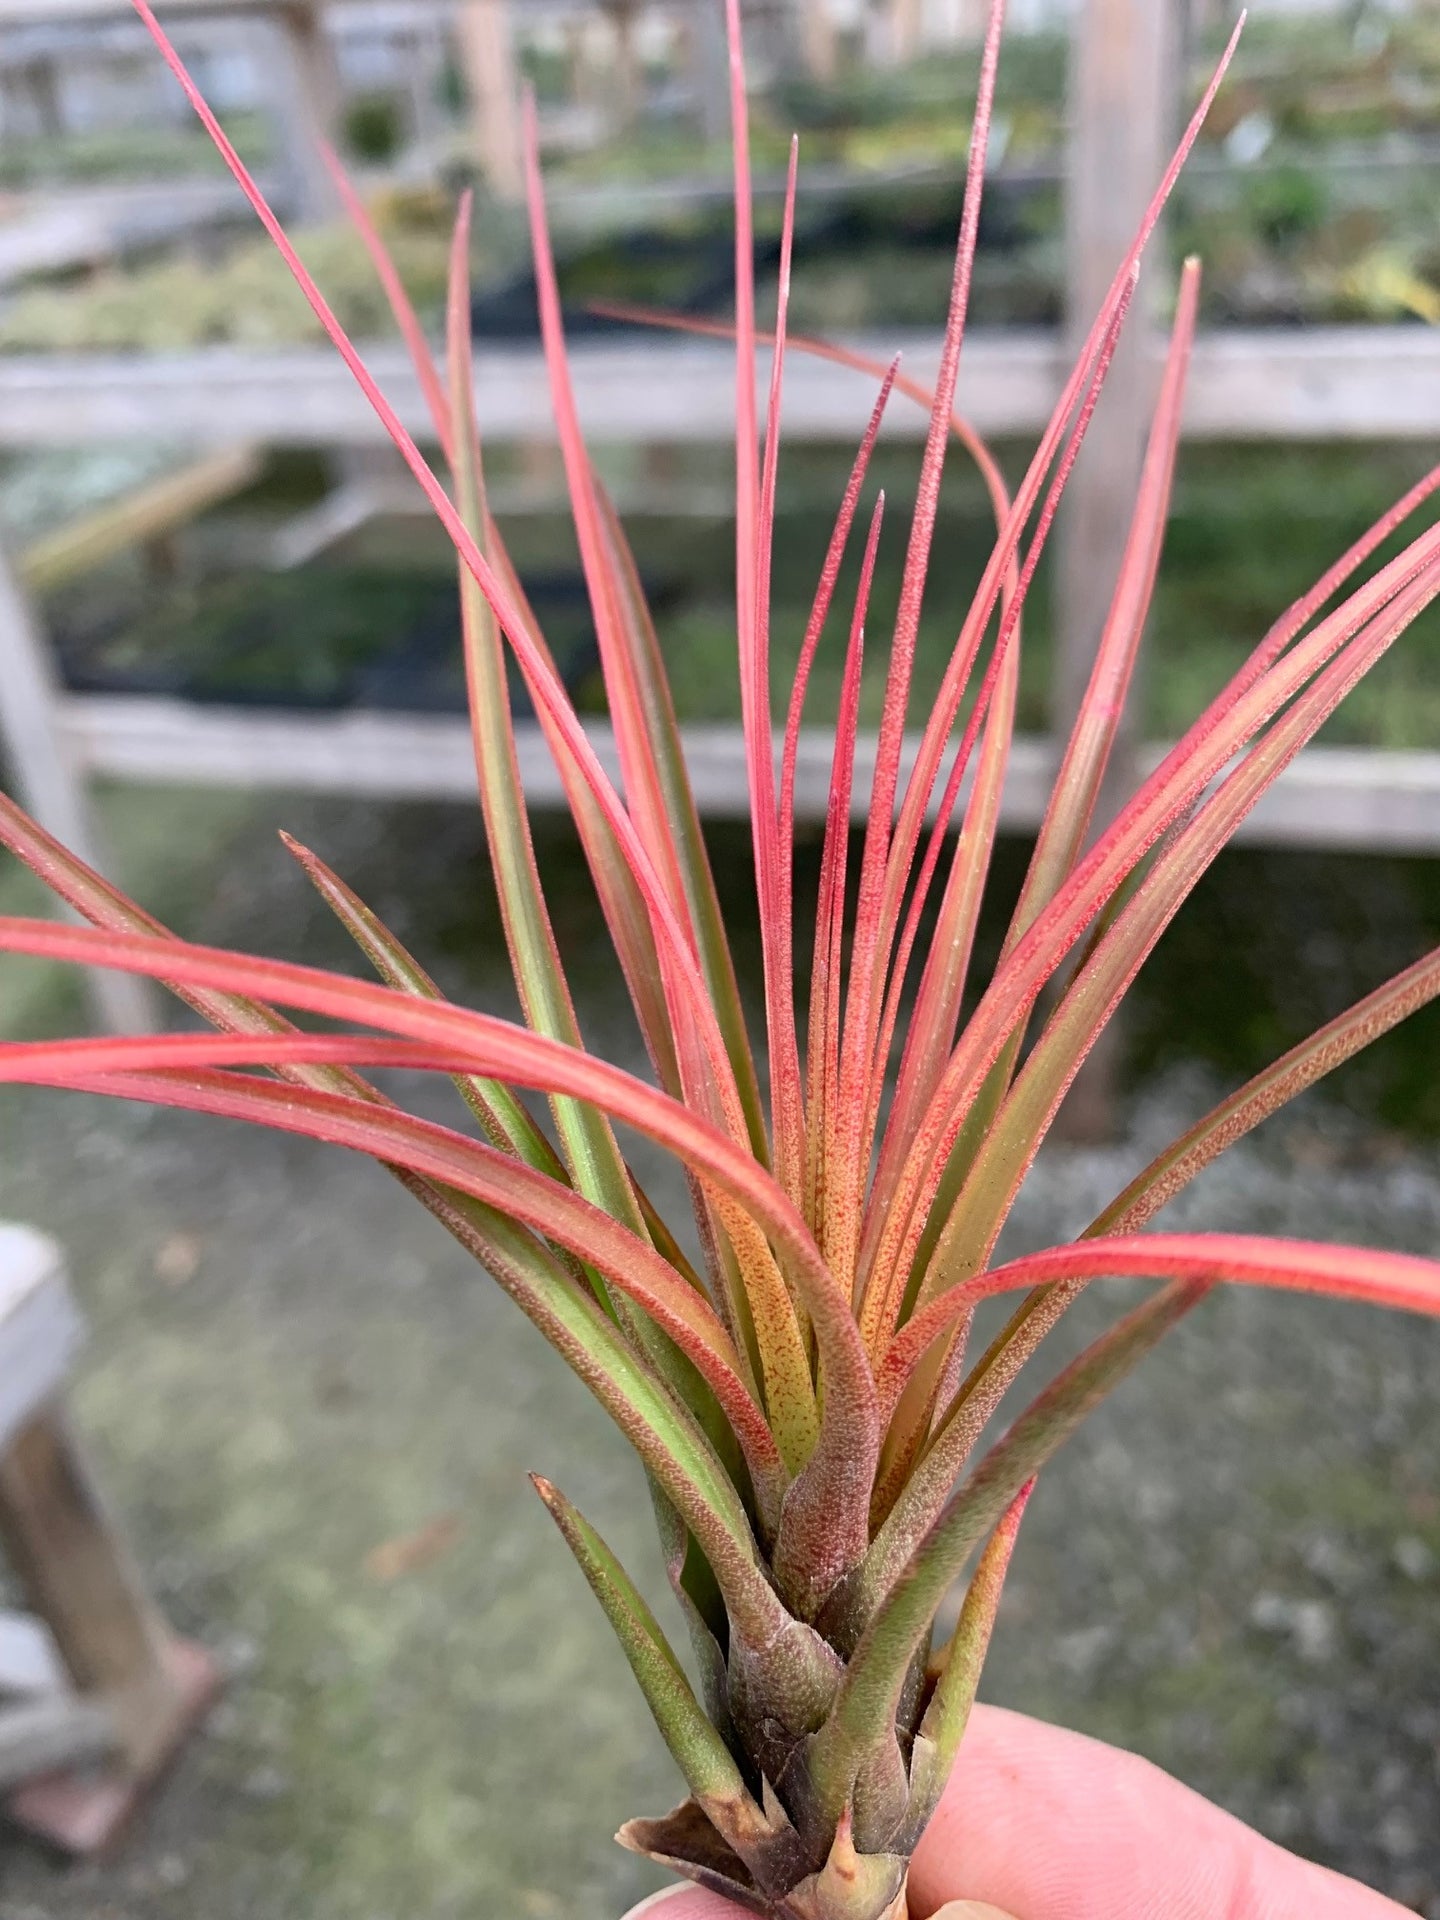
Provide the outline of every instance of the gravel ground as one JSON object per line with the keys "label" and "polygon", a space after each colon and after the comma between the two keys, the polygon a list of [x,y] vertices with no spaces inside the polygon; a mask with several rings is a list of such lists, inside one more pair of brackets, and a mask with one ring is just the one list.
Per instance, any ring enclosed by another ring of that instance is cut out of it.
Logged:
{"label": "gravel ground", "polygon": [[[469,1920],[602,1920],[654,1884],[607,1836],[625,1815],[670,1804],[675,1782],[604,1626],[523,1479],[527,1467],[556,1475],[654,1591],[660,1584],[637,1472],[598,1411],[497,1291],[372,1167],[319,1147],[77,1099],[11,1092],[0,1104],[0,1207],[63,1236],[93,1328],[76,1410],[170,1616],[218,1650],[233,1676],[225,1699],[120,1859],[104,1868],[63,1868],[18,1840],[0,1844],[3,1920]],[[986,1685],[987,1696],[1135,1746],[1283,1840],[1440,1917],[1440,1423],[1434,1409],[1440,1329],[1358,1309],[1237,1293],[1213,1299],[1129,1382],[1043,1480],[1025,1527]],[[457,811],[128,796],[112,812],[128,875],[153,905],[199,936],[337,960],[343,950],[265,830],[281,818],[328,855],[474,1003],[507,1008],[497,930],[471,821]],[[1311,1101],[1216,1167],[1172,1212],[1175,1223],[1356,1238],[1429,1252],[1440,1237],[1440,1177],[1433,1146],[1378,1128],[1369,1108]],[[1012,1228],[1015,1248],[1071,1233],[1216,1091],[1210,1069],[1171,1063],[1128,1101],[1124,1138],[1111,1148],[1047,1150]],[[595,914],[563,839],[541,833],[566,952],[598,954]],[[577,969],[582,1018],[592,1039],[627,1062],[639,1056],[615,982],[600,964]],[[2,1015],[10,1030],[52,1027],[66,1012],[51,974],[7,968]],[[1055,1340],[1061,1355],[1128,1295],[1112,1287]],[[674,1174],[645,1156],[643,1177],[678,1206]]]}

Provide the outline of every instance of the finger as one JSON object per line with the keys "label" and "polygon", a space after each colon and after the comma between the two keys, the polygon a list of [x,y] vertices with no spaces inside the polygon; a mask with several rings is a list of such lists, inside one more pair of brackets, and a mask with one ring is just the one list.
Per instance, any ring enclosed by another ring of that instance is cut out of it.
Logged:
{"label": "finger", "polygon": [[[1402,1920],[1403,1910],[1375,1892],[1288,1854],[1140,1758],[1000,1709],[977,1708],[947,1792],[916,1855],[910,1882],[914,1920],[933,1920],[945,1903],[960,1898],[991,1903],[1022,1920]],[[713,1910],[698,1909],[684,1920],[712,1920]]]}
{"label": "finger", "polygon": [[[670,1889],[654,1896],[632,1911],[626,1920],[642,1920],[642,1916],[649,1916],[649,1920],[737,1920],[737,1908],[713,1895],[693,1889]],[[934,1920],[1011,1920],[1011,1916],[990,1905],[966,1901],[949,1903],[934,1916]]]}
{"label": "finger", "polygon": [[689,1886],[667,1888],[652,1896],[631,1911],[623,1920],[745,1920],[740,1911],[731,1903],[711,1893]]}

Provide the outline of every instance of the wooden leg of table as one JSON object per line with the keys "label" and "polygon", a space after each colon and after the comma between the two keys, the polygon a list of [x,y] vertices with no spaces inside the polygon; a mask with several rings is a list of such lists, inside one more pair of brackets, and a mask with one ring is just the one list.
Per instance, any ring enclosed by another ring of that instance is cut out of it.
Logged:
{"label": "wooden leg of table", "polygon": [[139,1796],[213,1698],[218,1678],[203,1651],[173,1638],[147,1595],[126,1548],[106,1514],[62,1413],[53,1404],[17,1431],[0,1461],[0,1542],[35,1614],[46,1623],[76,1694],[106,1707],[113,1721],[118,1756],[100,1773],[51,1776],[21,1789],[10,1801],[10,1814],[55,1841],[79,1852],[106,1846],[128,1818]]}
{"label": "wooden leg of table", "polygon": [[[39,622],[10,560],[0,546],[0,733],[10,774],[20,798],[39,822],[90,865],[100,866],[82,778],[57,725],[59,694]],[[87,988],[98,1023],[113,1032],[144,1032],[155,1026],[152,991],[140,977],[95,969],[86,974]]]}
{"label": "wooden leg of table", "polygon": [[168,1635],[100,1502],[62,1414],[52,1407],[21,1428],[0,1460],[0,1541],[34,1611],[46,1622],[76,1692],[107,1697],[115,1704],[126,1754],[141,1768],[152,1758],[153,1729],[171,1685],[164,1659]]}

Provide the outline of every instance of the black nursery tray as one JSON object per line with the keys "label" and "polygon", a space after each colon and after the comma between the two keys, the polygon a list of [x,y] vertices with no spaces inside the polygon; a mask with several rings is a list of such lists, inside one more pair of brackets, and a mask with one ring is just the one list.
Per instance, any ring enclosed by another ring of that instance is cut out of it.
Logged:
{"label": "black nursery tray", "polygon": [[[942,313],[963,202],[963,176],[958,172],[906,183],[859,181],[815,212],[801,211],[795,246],[795,298],[804,305],[810,289],[820,304],[829,278],[868,264],[886,269],[869,275],[867,325],[914,320],[904,293],[905,276],[933,260],[940,274],[934,320]],[[729,317],[735,303],[734,240],[729,210],[704,210],[571,243],[558,249],[557,264],[567,334],[572,338],[634,330],[631,323],[595,310],[609,303],[647,305],[692,318]],[[988,269],[1017,262],[1053,224],[1055,193],[1046,183],[997,181],[982,216],[981,255]],[[472,324],[477,340],[532,341],[538,332],[536,280],[528,267],[473,289]],[[778,214],[769,203],[757,210],[756,271],[762,282],[778,274],[781,241]]]}
{"label": "black nursery tray", "polygon": [[[74,692],[144,694],[223,705],[323,710],[367,708],[420,713],[464,713],[466,694],[455,580],[449,573],[316,567],[289,574],[252,573],[175,594],[143,617],[78,633],[61,627],[55,640],[63,681]],[[603,706],[595,636],[583,579],[576,571],[529,575],[523,582],[572,696],[583,707]],[[518,717],[533,712],[526,690],[512,675],[512,707]],[[663,602],[667,588],[650,581],[648,590]]]}

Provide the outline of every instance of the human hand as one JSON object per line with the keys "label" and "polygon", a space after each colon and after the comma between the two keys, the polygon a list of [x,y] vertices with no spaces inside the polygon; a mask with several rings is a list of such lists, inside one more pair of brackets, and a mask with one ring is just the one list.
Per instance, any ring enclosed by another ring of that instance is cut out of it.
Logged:
{"label": "human hand", "polygon": [[[1179,1920],[1405,1920],[1403,1908],[1353,1881],[1293,1856],[1138,1757],[1004,1710],[977,1706],[950,1784],[913,1861],[909,1896],[914,1920]],[[668,1890],[634,1912],[632,1920],[737,1920],[732,1906],[710,1894],[692,1888]]]}

